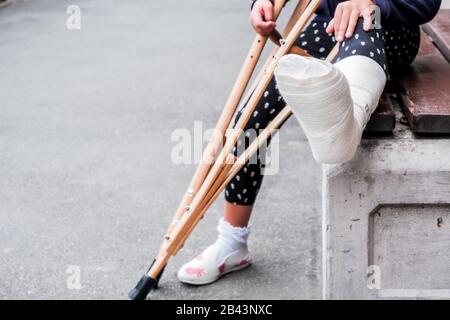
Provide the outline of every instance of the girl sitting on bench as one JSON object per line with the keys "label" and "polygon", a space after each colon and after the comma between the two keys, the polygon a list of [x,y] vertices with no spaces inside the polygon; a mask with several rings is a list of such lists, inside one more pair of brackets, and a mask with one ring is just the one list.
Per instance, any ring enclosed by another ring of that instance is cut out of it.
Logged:
{"label": "girl sitting on bench", "polygon": [[[288,103],[302,127],[308,139],[315,159],[322,163],[341,163],[352,159],[360,142],[363,130],[376,107],[390,72],[408,65],[413,61],[419,49],[420,37],[419,25],[429,21],[437,14],[441,0],[353,0],[349,1],[323,0],[315,17],[297,40],[297,44],[313,57],[307,58],[295,55],[286,55],[280,61],[274,76],[245,129],[263,130]],[[247,242],[250,232],[248,225],[253,206],[263,179],[260,158],[257,163],[247,164],[226,188],[224,215],[219,222],[217,241],[179,269],[178,278],[185,283],[201,285],[215,282],[221,275],[247,267],[251,262]],[[269,35],[275,27],[273,5],[270,0],[253,0],[250,20],[253,27],[260,35]],[[339,52],[332,65],[323,60],[338,42]],[[375,7],[381,14],[381,26],[373,27],[371,13]],[[237,143],[248,145],[251,141],[243,134]],[[239,111],[236,120],[241,116]]]}

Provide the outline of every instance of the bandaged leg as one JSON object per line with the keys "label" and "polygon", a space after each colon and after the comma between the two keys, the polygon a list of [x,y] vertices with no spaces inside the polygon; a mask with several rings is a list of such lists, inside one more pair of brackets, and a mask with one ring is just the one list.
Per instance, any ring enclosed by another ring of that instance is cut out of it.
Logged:
{"label": "bandaged leg", "polygon": [[386,81],[386,75],[378,63],[365,56],[352,56],[342,60],[333,65],[324,61],[314,58],[307,58],[296,55],[287,55],[281,59],[275,74],[279,89],[285,100],[291,107],[294,114],[300,123],[309,141],[314,158],[320,163],[340,163],[348,161],[353,157],[361,139],[362,133],[370,116],[376,108]]}

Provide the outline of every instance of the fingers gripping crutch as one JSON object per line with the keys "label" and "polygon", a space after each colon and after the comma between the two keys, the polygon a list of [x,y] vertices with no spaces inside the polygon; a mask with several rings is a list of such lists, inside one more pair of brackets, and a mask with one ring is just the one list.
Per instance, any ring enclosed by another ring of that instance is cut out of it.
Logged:
{"label": "fingers gripping crutch", "polygon": [[[272,58],[276,53],[280,44],[279,38],[274,37],[275,31],[270,36],[270,38],[277,46],[272,49],[267,60],[266,60],[257,76],[253,81],[251,86],[246,95],[244,99],[242,99],[241,104],[238,109],[242,109],[242,104],[247,102],[254,91],[257,85],[261,79],[264,75],[266,70],[272,59]],[[291,16],[288,21],[285,28],[282,33],[282,36],[287,36],[292,29],[295,24],[307,8],[309,1],[307,0],[300,0],[292,12]],[[232,127],[232,123],[230,123],[230,128]],[[297,54],[299,52],[294,52]]]}

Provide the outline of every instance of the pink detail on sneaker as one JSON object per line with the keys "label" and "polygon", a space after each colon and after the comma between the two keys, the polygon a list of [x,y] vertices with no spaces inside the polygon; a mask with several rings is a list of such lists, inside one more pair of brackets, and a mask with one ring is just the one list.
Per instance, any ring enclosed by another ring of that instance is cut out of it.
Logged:
{"label": "pink detail on sneaker", "polygon": [[202,254],[199,255],[195,258],[198,260],[203,260],[204,259],[202,255]]}
{"label": "pink detail on sneaker", "polygon": [[249,263],[249,261],[244,259],[245,260],[243,260],[239,263],[235,265],[235,267],[240,266],[241,266],[245,265]]}
{"label": "pink detail on sneaker", "polygon": [[225,264],[221,264],[223,265],[219,266],[219,268],[218,268],[220,273],[222,273],[220,274],[224,273],[225,269]]}
{"label": "pink detail on sneaker", "polygon": [[188,267],[190,268],[186,268],[185,273],[189,275],[194,275],[198,277],[205,275],[207,273],[201,268],[194,268]]}

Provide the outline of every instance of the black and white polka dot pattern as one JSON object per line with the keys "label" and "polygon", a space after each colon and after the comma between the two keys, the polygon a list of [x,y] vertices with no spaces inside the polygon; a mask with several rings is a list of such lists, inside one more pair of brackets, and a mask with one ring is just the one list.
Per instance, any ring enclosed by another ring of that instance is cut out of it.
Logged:
{"label": "black and white polka dot pattern", "polygon": [[395,72],[395,71],[411,64],[415,58],[418,52],[420,44],[420,30],[419,26],[408,27],[400,26],[396,28],[388,28],[384,31],[385,39],[385,49],[388,68],[391,72]]}
{"label": "black and white polka dot pattern", "polygon": [[[270,82],[257,106],[244,131],[239,138],[237,144],[233,150],[234,154],[237,156],[242,152],[253,142],[260,130],[263,130],[278,114],[284,108],[285,103],[276,86],[274,77]],[[260,149],[250,160],[229,184],[226,189],[225,196],[227,201],[235,204],[248,205],[253,205],[262,182],[263,176],[262,172],[264,168],[265,158],[266,153],[264,149]],[[240,110],[235,119],[235,123],[239,120],[243,110]]]}
{"label": "black and white polka dot pattern", "polygon": [[386,74],[388,74],[388,67],[385,50],[385,32],[381,29],[372,29],[368,31],[363,30],[363,21],[361,17],[353,35],[350,39],[347,39],[341,43],[339,53],[335,60],[338,61],[354,55],[366,56],[377,62],[383,69]]}
{"label": "black and white polka dot pattern", "polygon": [[[381,66],[387,75],[392,71],[410,64],[417,54],[420,40],[419,27],[390,26],[385,29],[374,29],[367,32],[362,29],[362,19],[360,19],[352,38],[346,40],[340,44],[340,49],[335,61],[339,61],[354,55],[362,55],[374,60]],[[274,79],[272,79],[258,104],[237,144],[234,149],[234,153],[237,157],[255,138],[278,114],[286,105],[278,90]],[[228,202],[241,205],[253,205],[255,201],[263,179],[263,166],[265,154],[265,150],[261,150],[251,160],[250,164],[245,165],[242,169],[226,188],[225,197]],[[297,44],[314,57],[324,59],[336,44],[336,40],[333,35],[327,34],[325,29],[331,19],[328,17],[316,16],[297,40]],[[235,124],[242,113],[242,109],[236,116]]]}

